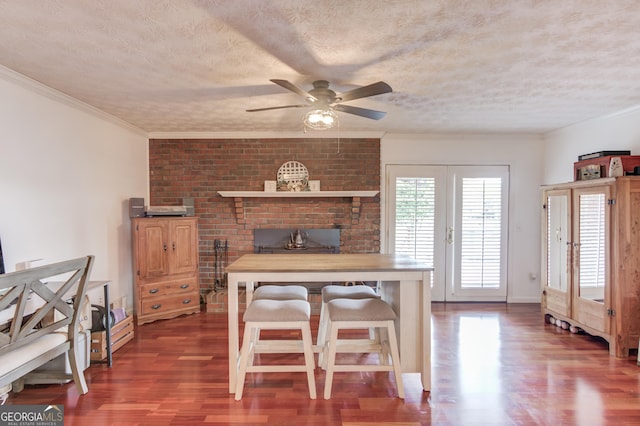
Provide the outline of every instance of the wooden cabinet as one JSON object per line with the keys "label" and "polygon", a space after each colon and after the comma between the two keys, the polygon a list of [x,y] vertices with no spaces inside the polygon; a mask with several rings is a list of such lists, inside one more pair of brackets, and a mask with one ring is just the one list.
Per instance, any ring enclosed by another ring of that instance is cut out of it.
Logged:
{"label": "wooden cabinet", "polygon": [[197,217],[156,217],[152,218],[132,218],[132,232],[134,264],[135,298],[137,324],[175,317],[182,314],[200,312],[198,273],[198,238]]}
{"label": "wooden cabinet", "polygon": [[640,331],[640,177],[607,178],[547,186],[542,188],[542,308],[543,312],[608,341],[611,354],[620,357],[628,357],[629,349],[637,348]]}

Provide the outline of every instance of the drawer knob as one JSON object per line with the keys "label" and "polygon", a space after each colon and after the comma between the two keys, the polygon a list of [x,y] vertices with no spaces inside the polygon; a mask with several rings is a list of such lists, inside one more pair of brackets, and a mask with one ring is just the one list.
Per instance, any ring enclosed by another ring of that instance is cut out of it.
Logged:
{"label": "drawer knob", "polygon": [[187,304],[191,303],[191,299],[184,299],[182,303],[186,305]]}
{"label": "drawer knob", "polygon": [[148,291],[150,292],[148,293],[153,294],[158,293],[159,289],[155,288]]}
{"label": "drawer knob", "polygon": [[162,305],[160,304],[155,304],[150,307],[155,310],[159,309]]}
{"label": "drawer knob", "polygon": [[189,284],[183,284],[179,287],[182,289],[185,289],[189,287]]}

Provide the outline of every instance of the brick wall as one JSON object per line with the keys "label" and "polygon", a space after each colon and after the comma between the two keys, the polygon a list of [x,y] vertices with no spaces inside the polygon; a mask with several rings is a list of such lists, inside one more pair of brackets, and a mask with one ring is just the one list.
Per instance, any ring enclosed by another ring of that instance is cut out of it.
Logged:
{"label": "brick wall", "polygon": [[229,263],[244,254],[253,252],[253,228],[341,228],[341,253],[380,252],[380,196],[361,198],[360,217],[354,222],[351,217],[351,200],[347,198],[248,198],[244,199],[245,223],[237,223],[233,198],[221,198],[216,191],[263,191],[265,180],[275,180],[278,169],[285,162],[295,160],[307,166],[311,180],[320,180],[321,190],[329,191],[352,190],[380,190],[380,143],[379,139],[326,139],[150,139],[149,146],[150,198],[149,205],[181,205],[184,197],[193,197],[195,202],[195,214],[199,217],[200,283],[202,289],[213,288],[214,274],[214,240],[229,240]]}

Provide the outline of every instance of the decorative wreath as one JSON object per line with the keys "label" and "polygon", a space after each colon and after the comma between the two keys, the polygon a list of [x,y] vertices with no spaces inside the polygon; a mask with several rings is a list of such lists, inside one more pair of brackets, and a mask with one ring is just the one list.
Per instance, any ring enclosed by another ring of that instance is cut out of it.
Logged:
{"label": "decorative wreath", "polygon": [[303,191],[309,191],[309,186],[308,182],[309,178],[309,174],[307,168],[301,163],[297,161],[288,161],[280,167],[277,173],[277,191],[284,191],[296,192]]}

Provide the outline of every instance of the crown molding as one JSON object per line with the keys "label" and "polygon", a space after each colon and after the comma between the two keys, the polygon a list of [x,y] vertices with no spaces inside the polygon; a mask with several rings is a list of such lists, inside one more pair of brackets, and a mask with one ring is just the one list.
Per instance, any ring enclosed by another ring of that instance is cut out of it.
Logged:
{"label": "crown molding", "polygon": [[23,88],[57,102],[86,113],[111,123],[118,126],[142,135],[147,136],[147,132],[129,123],[88,104],[41,83],[0,64],[0,78],[15,84]]}
{"label": "crown molding", "polygon": [[387,133],[381,131],[373,132],[353,131],[355,132],[342,131],[338,132],[320,131],[310,131],[305,133],[295,132],[275,132],[271,131],[267,132],[253,131],[255,132],[148,132],[149,139],[333,139],[348,138],[355,139],[360,138],[365,139],[369,138],[380,139]]}

